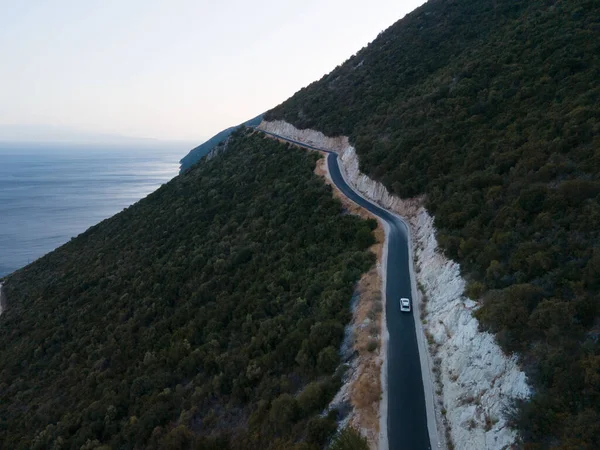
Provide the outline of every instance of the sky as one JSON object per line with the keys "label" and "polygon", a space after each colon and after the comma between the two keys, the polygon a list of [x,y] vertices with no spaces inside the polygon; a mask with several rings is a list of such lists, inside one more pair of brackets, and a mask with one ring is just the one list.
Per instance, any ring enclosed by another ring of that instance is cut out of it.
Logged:
{"label": "sky", "polygon": [[420,5],[425,0],[257,0],[253,1],[231,0],[210,1],[202,0],[0,0],[0,129],[23,131],[36,128],[69,130],[80,133],[111,134],[169,140],[201,141],[223,129],[251,118],[286,100],[298,90],[328,73],[371,41],[383,30]]}

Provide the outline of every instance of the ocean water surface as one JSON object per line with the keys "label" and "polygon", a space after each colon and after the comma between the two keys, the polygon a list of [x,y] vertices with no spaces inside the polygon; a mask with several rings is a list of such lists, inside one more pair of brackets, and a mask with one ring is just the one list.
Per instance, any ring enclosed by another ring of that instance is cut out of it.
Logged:
{"label": "ocean water surface", "polygon": [[170,144],[159,147],[133,147],[63,144],[16,144],[0,143],[0,277],[26,265],[81,233],[91,226],[117,213],[155,190],[162,184],[176,176],[179,168],[178,159],[187,151],[187,147]]}

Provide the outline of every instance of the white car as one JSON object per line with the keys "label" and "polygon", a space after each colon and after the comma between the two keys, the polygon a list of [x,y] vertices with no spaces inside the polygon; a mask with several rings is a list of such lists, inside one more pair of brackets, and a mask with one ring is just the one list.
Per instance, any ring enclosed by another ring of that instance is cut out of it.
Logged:
{"label": "white car", "polygon": [[400,298],[400,310],[403,312],[410,312],[411,310],[410,300],[407,298]]}

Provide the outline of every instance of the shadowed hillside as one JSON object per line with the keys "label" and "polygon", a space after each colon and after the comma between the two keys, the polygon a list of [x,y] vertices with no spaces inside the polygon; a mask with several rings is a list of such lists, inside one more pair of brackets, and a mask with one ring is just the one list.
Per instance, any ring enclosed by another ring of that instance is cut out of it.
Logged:
{"label": "shadowed hillside", "polygon": [[425,194],[428,209],[435,215],[438,239],[448,256],[459,262],[469,283],[466,294],[484,304],[477,314],[484,328],[493,331],[506,352],[517,351],[536,391],[532,401],[513,412],[513,418],[530,448],[546,448],[560,443],[561,448],[600,448],[600,344],[589,332],[598,323],[600,296],[600,35],[600,3],[592,1],[433,0],[380,34],[376,40],[342,65],[265,115],[267,120],[283,119],[300,128],[314,128],[330,136],[347,134],[358,151],[362,170],[388,187],[394,194],[405,198]]}
{"label": "shadowed hillside", "polygon": [[0,440],[3,448],[19,449],[78,448],[139,448],[276,449],[291,448],[314,449],[322,447],[336,427],[336,412],[324,417],[319,415],[339,387],[339,347],[350,316],[349,305],[356,280],[373,264],[371,223],[342,213],[342,207],[325,184],[313,172],[317,156],[241,130],[232,135],[226,151],[181,175],[118,215],[100,223],[53,252],[4,279],[10,304],[0,319]]}

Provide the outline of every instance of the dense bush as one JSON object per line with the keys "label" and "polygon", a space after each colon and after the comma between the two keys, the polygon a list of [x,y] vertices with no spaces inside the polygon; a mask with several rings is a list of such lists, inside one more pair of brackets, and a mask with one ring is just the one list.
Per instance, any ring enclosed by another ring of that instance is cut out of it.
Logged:
{"label": "dense bush", "polygon": [[360,434],[355,428],[347,427],[340,431],[334,438],[328,448],[330,450],[366,450],[369,448],[367,440],[363,437]]}
{"label": "dense bush", "polygon": [[208,449],[283,448],[321,448],[335,429],[335,419],[318,417],[340,384],[334,373],[344,326],[350,319],[349,304],[355,282],[375,261],[362,234],[371,224],[342,212],[342,207],[322,180],[313,174],[316,155],[239,131],[220,156],[191,169],[133,206],[94,227],[67,244],[7,278],[5,286],[10,303],[0,322],[0,440],[4,449],[95,448],[105,444],[112,448]]}
{"label": "dense bush", "polygon": [[599,427],[592,427],[573,438],[575,430],[592,421],[600,422],[599,343],[588,331],[599,326],[600,300],[600,17],[600,2],[588,0],[565,1],[545,0],[432,0],[379,35],[376,40],[341,66],[266,114],[267,119],[284,119],[301,128],[315,128],[329,135],[349,134],[360,158],[361,169],[403,198],[426,193],[427,206],[434,215],[440,243],[449,257],[459,261],[469,282],[468,295],[483,297],[484,305],[479,314],[484,327],[495,332],[506,351],[519,351],[536,393],[531,403],[521,408],[523,416],[518,422],[530,448],[544,448],[559,442],[579,448],[600,448]]}

